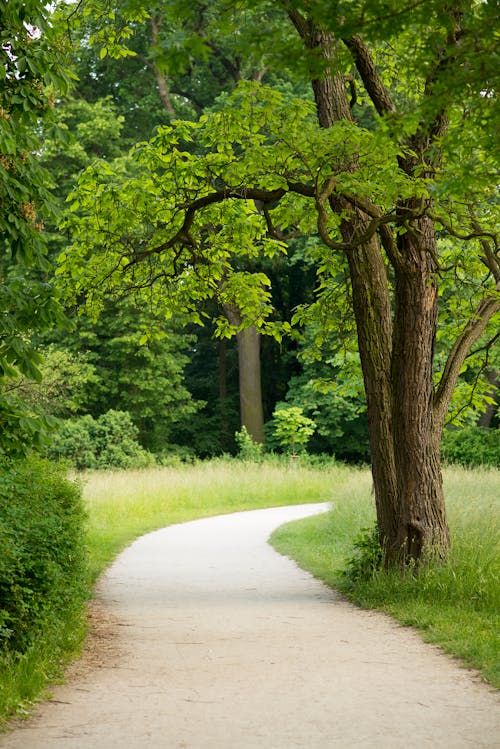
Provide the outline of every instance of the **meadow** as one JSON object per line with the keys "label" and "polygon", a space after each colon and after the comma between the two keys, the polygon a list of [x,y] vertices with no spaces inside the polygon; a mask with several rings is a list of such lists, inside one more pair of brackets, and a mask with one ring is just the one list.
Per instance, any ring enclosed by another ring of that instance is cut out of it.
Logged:
{"label": "meadow", "polygon": [[362,529],[372,529],[375,519],[370,470],[332,463],[317,467],[304,465],[293,471],[287,463],[265,462],[261,464],[218,460],[196,465],[122,472],[92,472],[82,476],[84,495],[89,515],[89,550],[92,580],[96,578],[118,552],[139,535],[164,525],[216,514],[280,505],[327,501],[333,506],[329,513],[285,526],[274,533],[271,542],[280,551],[363,607],[380,609],[404,624],[418,628],[426,640],[439,644],[448,652],[481,671],[485,679],[500,687],[499,631],[500,593],[500,551],[498,543],[500,524],[500,470],[448,467],[443,474],[452,541],[451,556],[445,565],[432,566],[416,575],[411,570],[405,574],[373,572],[366,579],[344,574],[359,554],[353,546]]}
{"label": "meadow", "polygon": [[432,566],[416,575],[410,570],[406,574],[374,572],[365,579],[345,575],[357,553],[353,545],[361,530],[373,528],[375,519],[371,477],[368,469],[332,463],[317,467],[304,465],[293,471],[287,463],[247,463],[234,460],[217,460],[195,465],[122,472],[91,472],[82,476],[84,496],[89,514],[88,539],[92,581],[109,565],[116,553],[138,536],[161,526],[211,515],[280,505],[327,501],[333,506],[329,513],[285,526],[274,533],[271,541],[275,547],[331,586],[339,588],[351,600],[364,607],[381,609],[402,623],[418,628],[426,640],[436,643],[468,665],[477,668],[490,683],[500,687],[500,585],[500,551],[498,542],[500,526],[500,470],[449,467],[443,472],[452,540],[451,556],[445,565]]}

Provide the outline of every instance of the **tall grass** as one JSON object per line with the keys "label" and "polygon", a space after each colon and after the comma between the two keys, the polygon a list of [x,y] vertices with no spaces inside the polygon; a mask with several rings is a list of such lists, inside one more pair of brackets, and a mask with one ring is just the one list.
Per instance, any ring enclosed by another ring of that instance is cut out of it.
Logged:
{"label": "tall grass", "polygon": [[292,470],[289,465],[268,463],[257,464],[228,460],[216,460],[188,466],[151,468],[134,471],[99,471],[82,474],[83,491],[89,517],[88,541],[92,580],[108,565],[116,554],[138,536],[166,525],[214,515],[258,508],[332,500],[357,470],[332,463],[322,467],[302,467],[298,470]]}
{"label": "tall grass", "polygon": [[444,481],[452,543],[449,559],[445,564],[433,564],[418,573],[375,572],[366,579],[348,580],[342,573],[352,553],[353,540],[360,528],[371,527],[374,521],[373,500],[369,493],[366,477],[353,477],[345,488],[342,501],[328,515],[304,520],[283,527],[273,535],[272,542],[278,549],[294,558],[299,564],[330,585],[339,588],[353,601],[367,608],[377,608],[391,615],[403,624],[418,627],[426,640],[439,644],[449,653],[459,657],[467,664],[481,670],[485,678],[496,686],[500,686],[500,551],[498,542],[500,526],[500,471],[492,469],[470,470],[454,467],[445,470]]}

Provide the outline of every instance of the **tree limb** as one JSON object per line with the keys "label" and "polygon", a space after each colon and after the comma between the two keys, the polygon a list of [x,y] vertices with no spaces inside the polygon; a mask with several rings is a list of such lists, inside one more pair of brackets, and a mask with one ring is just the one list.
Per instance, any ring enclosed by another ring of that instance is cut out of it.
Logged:
{"label": "tree limb", "polygon": [[444,423],[445,416],[461,369],[472,346],[482,334],[495,313],[500,310],[500,282],[498,282],[495,289],[496,293],[483,300],[478,306],[473,317],[466,325],[452,347],[445,365],[434,399],[434,414],[440,424]]}
{"label": "tree limb", "polygon": [[395,111],[395,107],[388,90],[383,84],[369,49],[359,34],[357,34],[347,39],[342,40],[351,53],[353,60],[368,93],[374,105],[377,112],[382,115]]}

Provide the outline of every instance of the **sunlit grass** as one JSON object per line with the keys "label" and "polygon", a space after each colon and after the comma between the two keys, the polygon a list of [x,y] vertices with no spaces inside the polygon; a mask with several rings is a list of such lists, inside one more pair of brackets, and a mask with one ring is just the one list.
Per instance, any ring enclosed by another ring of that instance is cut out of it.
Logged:
{"label": "sunlit grass", "polygon": [[116,554],[138,536],[166,525],[214,515],[265,507],[337,500],[350,477],[360,472],[355,469],[333,464],[323,468],[302,468],[293,470],[287,465],[245,463],[233,460],[219,460],[188,466],[158,468],[133,471],[111,471],[89,472],[81,476],[85,500],[89,516],[88,541],[92,580],[112,561]]}
{"label": "sunlit grass", "polygon": [[469,665],[479,669],[492,684],[500,687],[500,555],[499,542],[500,520],[500,472],[493,469],[477,470],[451,468],[444,471],[445,490],[452,543],[450,557],[446,564],[430,566],[418,575],[378,572],[368,580],[347,583],[341,574],[352,552],[352,542],[360,528],[369,527],[374,523],[373,499],[370,494],[365,476],[352,477],[346,485],[342,501],[327,515],[311,518],[284,526],[273,534],[273,544],[281,551],[291,556],[303,567],[333,587],[339,587],[355,602],[365,607],[382,609],[404,624],[414,626],[421,630],[426,640],[434,642]]}

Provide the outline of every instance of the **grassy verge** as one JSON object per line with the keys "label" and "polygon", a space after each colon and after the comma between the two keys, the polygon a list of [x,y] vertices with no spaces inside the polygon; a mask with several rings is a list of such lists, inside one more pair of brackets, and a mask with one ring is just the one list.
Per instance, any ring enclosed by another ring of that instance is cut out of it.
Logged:
{"label": "grassy verge", "polygon": [[331,513],[286,525],[273,534],[272,543],[281,552],[290,556],[301,566],[333,587],[340,588],[350,600],[364,607],[378,609],[389,614],[403,624],[413,626],[420,630],[425,640],[439,644],[447,652],[460,658],[467,665],[477,668],[492,685],[500,688],[500,618],[500,552],[498,543],[500,524],[500,470],[469,470],[454,468],[445,470],[445,489],[452,540],[452,550],[447,564],[431,567],[418,576],[376,572],[367,580],[350,580],[341,575],[352,555],[352,542],[361,528],[371,527],[374,522],[373,498],[370,494],[369,473],[352,476],[342,490],[342,500],[336,503]]}

